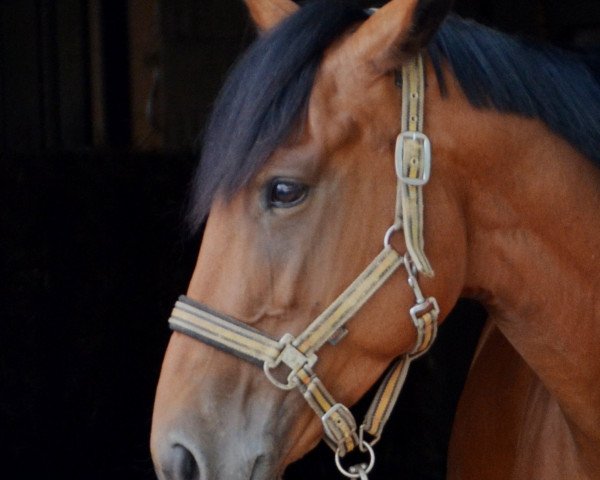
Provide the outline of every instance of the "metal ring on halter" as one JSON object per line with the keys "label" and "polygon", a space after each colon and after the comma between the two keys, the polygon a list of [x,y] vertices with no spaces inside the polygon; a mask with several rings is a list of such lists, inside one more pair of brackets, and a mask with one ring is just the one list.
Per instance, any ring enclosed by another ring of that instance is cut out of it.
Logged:
{"label": "metal ring on halter", "polygon": [[[335,455],[335,462],[337,467],[341,474],[348,478],[354,479],[363,478],[363,474],[362,476],[361,473],[354,473],[350,471],[345,469],[341,464],[340,457],[340,448],[337,448]],[[370,457],[368,465],[361,470],[365,475],[370,473],[375,463],[375,455],[372,447],[368,442],[363,442],[363,445],[360,446],[361,450],[363,450],[362,446],[366,447],[366,451],[368,451]]]}
{"label": "metal ring on halter", "polygon": [[402,225],[396,224],[392,224],[388,229],[385,234],[383,244],[384,244],[384,248],[390,246],[390,241],[393,234],[402,230]]}
{"label": "metal ring on halter", "polygon": [[[263,365],[263,370],[268,379],[277,387],[284,390],[291,390],[298,385],[298,381],[297,374],[301,369],[306,367],[310,368],[317,362],[317,355],[313,352],[306,354],[298,350],[294,344],[295,338],[292,334],[287,333],[282,336],[279,342],[280,351],[278,357],[271,361],[265,361]],[[287,378],[287,383],[281,382],[273,377],[270,371],[282,364],[285,365],[291,370]]]}
{"label": "metal ring on halter", "polygon": [[290,390],[294,389],[297,385],[297,379],[290,374],[290,377],[288,377],[288,383],[286,384],[281,382],[273,377],[270,370],[278,365],[269,365],[266,361],[263,365],[263,369],[264,373],[268,379],[275,386],[283,390]]}
{"label": "metal ring on halter", "polygon": [[359,447],[362,452],[368,451],[367,449],[362,447],[365,445],[369,445],[372,447],[376,445],[381,439],[381,435],[376,435],[369,434],[373,439],[368,443],[365,439],[365,433],[365,424],[361,424],[359,428]]}

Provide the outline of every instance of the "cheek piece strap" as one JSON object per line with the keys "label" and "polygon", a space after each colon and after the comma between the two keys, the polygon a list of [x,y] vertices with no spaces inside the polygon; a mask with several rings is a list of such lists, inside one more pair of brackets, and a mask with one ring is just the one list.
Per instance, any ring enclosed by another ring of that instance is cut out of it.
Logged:
{"label": "cheek piece strap", "polygon": [[[336,463],[341,473],[349,478],[367,479],[375,460],[373,447],[377,442],[396,402],[406,378],[410,363],[429,349],[436,337],[439,308],[435,298],[423,296],[418,280],[418,275],[434,276],[424,251],[423,228],[423,187],[429,180],[431,168],[431,155],[429,141],[422,132],[423,118],[424,79],[423,61],[420,55],[403,66],[402,74],[403,94],[402,132],[397,138],[395,160],[398,183],[394,224],[386,232],[382,251],[351,284],[297,337],[288,333],[276,339],[240,321],[211,309],[184,296],[179,297],[169,320],[170,328],[261,367],[269,380],[278,388],[285,390],[297,389],[322,421],[325,440],[334,451]],[[348,408],[334,399],[313,370],[318,358],[316,353],[326,342],[335,345],[347,334],[346,324],[401,265],[404,269],[416,303],[408,310],[417,334],[417,341],[412,351],[399,356],[388,370],[360,427]],[[368,461],[345,468],[339,459],[357,448],[369,455]],[[391,236],[400,230],[404,231],[407,251],[403,256],[390,245]]]}

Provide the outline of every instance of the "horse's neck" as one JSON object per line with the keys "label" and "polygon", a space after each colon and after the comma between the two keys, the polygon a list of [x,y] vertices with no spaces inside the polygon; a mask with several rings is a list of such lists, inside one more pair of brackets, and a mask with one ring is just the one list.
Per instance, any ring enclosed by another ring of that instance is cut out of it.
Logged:
{"label": "horse's neck", "polygon": [[597,476],[586,474],[586,468],[580,458],[579,447],[574,441],[571,429],[556,400],[541,383],[538,378],[494,325],[496,319],[490,318],[491,324],[486,325],[456,412],[452,440],[449,446],[448,478],[452,480],[480,479],[485,471],[485,480],[529,480],[533,479],[554,480],[596,478]]}
{"label": "horse's neck", "polygon": [[591,448],[600,448],[600,264],[600,171],[562,140],[551,134],[539,122],[486,111],[472,111],[465,124],[456,125],[456,134],[460,139],[454,146],[457,168],[462,171],[465,214],[468,228],[469,256],[465,293],[478,297],[492,313],[500,330],[556,398],[577,436]]}

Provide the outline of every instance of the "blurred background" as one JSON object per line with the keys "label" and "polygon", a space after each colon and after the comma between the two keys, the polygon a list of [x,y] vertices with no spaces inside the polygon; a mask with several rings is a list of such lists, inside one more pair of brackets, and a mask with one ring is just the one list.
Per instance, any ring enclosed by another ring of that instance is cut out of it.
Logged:
{"label": "blurred background", "polygon": [[[2,478],[31,479],[49,475],[65,479],[154,479],[148,444],[154,390],[169,333],[166,321],[176,296],[185,291],[201,239],[188,236],[182,221],[189,179],[196,160],[200,132],[228,68],[255,35],[241,0],[0,0],[0,266],[0,429]],[[478,305],[462,301],[443,328],[436,349],[412,370],[408,385],[379,449],[375,478],[444,479],[445,454],[454,409],[485,314]],[[457,0],[455,11],[502,30],[576,49],[600,46],[600,6],[598,0],[563,2],[556,0]],[[288,470],[286,478],[337,479],[330,452],[322,447]]]}

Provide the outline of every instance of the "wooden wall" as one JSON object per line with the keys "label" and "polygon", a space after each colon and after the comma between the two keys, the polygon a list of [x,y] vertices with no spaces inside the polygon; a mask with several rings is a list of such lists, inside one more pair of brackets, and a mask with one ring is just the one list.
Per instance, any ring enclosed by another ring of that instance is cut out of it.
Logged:
{"label": "wooden wall", "polygon": [[61,148],[77,148],[88,145],[90,140],[88,50],[85,2],[78,0],[63,0],[59,2],[26,0],[5,0],[0,6],[0,101],[0,150],[27,151]]}
{"label": "wooden wall", "polygon": [[[131,148],[139,150],[188,150],[194,147],[215,96],[230,65],[254,36],[254,31],[239,0],[131,0],[120,2],[104,0],[4,0],[0,7],[0,149],[15,151],[71,150],[85,148]],[[569,46],[599,45],[600,5],[595,0],[580,0],[566,4],[557,0],[505,0],[492,2],[481,0],[457,0],[455,8],[459,13],[504,30]]]}

